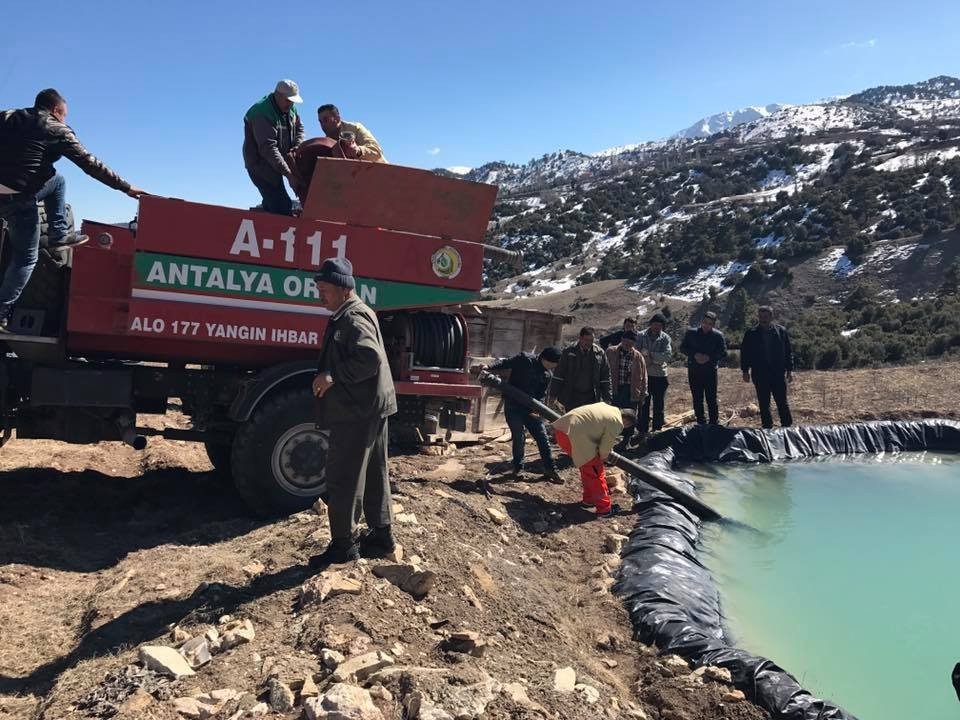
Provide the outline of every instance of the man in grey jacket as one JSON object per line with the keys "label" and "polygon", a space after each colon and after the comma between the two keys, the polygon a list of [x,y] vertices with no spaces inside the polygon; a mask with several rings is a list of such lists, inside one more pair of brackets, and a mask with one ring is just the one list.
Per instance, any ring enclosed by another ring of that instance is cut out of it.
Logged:
{"label": "man in grey jacket", "polygon": [[265,96],[248,110],[244,117],[244,132],[243,155],[245,166],[252,181],[262,196],[264,210],[272,213],[290,215],[292,211],[292,201],[284,185],[284,178],[294,183],[295,175],[288,162],[289,154],[304,140],[304,128],[294,105],[302,102],[297,84],[291,80],[281,80],[277,84],[274,92]]}
{"label": "man in grey jacket", "polygon": [[[310,566],[316,569],[357,559],[360,555],[371,558],[386,557],[396,548],[392,534],[392,506],[387,463],[387,417],[397,411],[396,395],[377,318],[374,312],[356,296],[352,265],[345,257],[325,260],[315,278],[321,305],[332,312],[324,337],[313,390],[318,400],[317,427],[330,430],[326,472],[331,542],[324,552],[310,558]],[[354,533],[362,510],[368,529],[356,544]]]}
{"label": "man in grey jacket", "polygon": [[653,411],[653,431],[661,430],[665,421],[664,413],[666,392],[668,387],[667,367],[672,355],[672,346],[670,337],[664,331],[667,319],[660,313],[655,313],[650,320],[648,329],[639,334],[636,346],[647,363],[648,393],[640,411],[639,428],[641,439],[650,431],[651,411],[651,403]]}

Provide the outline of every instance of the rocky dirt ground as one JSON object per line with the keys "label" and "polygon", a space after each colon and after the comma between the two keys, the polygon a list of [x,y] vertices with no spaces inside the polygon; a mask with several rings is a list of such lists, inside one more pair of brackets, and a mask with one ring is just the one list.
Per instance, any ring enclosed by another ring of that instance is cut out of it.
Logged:
{"label": "rocky dirt ground", "polygon": [[[327,518],[313,509],[276,522],[253,521],[195,444],[159,440],[140,453],[121,445],[71,446],[52,442],[13,440],[0,457],[0,718],[83,718],[299,717],[443,719],[453,717],[516,718],[760,718],[766,715],[739,697],[718,673],[698,673],[633,641],[626,612],[610,590],[622,534],[631,530],[631,515],[601,521],[579,508],[576,470],[566,467],[563,487],[541,482],[534,475],[510,483],[500,478],[509,444],[495,441],[445,457],[406,455],[390,460],[396,486],[397,534],[408,562],[425,573],[403,581],[413,568],[360,563],[311,578],[305,560],[328,540]],[[180,672],[152,646],[177,648],[190,638],[195,663],[213,657],[184,678],[172,679],[165,672]],[[476,485],[490,477],[489,499]]]}
{"label": "rocky dirt ground", "polygon": [[[579,508],[576,470],[566,467],[563,487],[541,482],[533,475],[509,483],[502,475],[509,446],[500,440],[461,450],[451,456],[401,455],[390,460],[396,486],[397,534],[406,554],[401,563],[360,563],[311,577],[305,560],[324,546],[329,534],[323,508],[272,522],[251,519],[228,485],[213,472],[200,445],[154,439],[143,453],[112,442],[94,446],[13,440],[0,457],[0,718],[238,718],[255,716],[357,718],[644,718],[670,720],[765,718],[766,714],[731,692],[721,673],[691,669],[632,640],[626,612],[610,589],[619,544],[632,527],[631,515],[601,521]],[[899,416],[956,415],[960,364],[886,370],[799,374],[793,390],[796,415],[805,423]],[[737,410],[736,423],[756,424],[749,388],[725,371],[721,394],[724,407]],[[195,673],[174,680],[161,648],[179,648],[188,640]],[[686,388],[679,378],[670,391],[669,411],[678,420],[686,409]],[[490,498],[480,491],[477,480],[490,480]],[[167,421],[184,422],[173,412]]]}

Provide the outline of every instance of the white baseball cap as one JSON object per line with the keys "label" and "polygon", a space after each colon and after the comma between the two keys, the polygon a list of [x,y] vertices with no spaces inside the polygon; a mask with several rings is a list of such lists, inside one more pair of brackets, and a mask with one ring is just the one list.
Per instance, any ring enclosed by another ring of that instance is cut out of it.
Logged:
{"label": "white baseball cap", "polygon": [[294,81],[287,79],[278,82],[275,89],[276,92],[284,96],[294,103],[302,103],[303,101],[299,93],[299,87]]}

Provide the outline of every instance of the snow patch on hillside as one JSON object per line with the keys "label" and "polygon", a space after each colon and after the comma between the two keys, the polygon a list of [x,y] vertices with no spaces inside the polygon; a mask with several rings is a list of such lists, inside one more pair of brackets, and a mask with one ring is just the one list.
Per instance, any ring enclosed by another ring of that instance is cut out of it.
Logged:
{"label": "snow patch on hillside", "polygon": [[885,161],[876,166],[876,170],[880,171],[895,172],[906,168],[922,166],[931,161],[937,160],[944,161],[952,159],[960,156],[960,148],[956,147],[952,147],[933,151],[918,153],[908,153],[896,156]]}
{"label": "snow patch on hillside", "polygon": [[836,278],[845,278],[852,273],[856,266],[850,258],[845,255],[845,248],[835,248],[828,253],[818,264],[819,268],[824,271],[829,272]]}

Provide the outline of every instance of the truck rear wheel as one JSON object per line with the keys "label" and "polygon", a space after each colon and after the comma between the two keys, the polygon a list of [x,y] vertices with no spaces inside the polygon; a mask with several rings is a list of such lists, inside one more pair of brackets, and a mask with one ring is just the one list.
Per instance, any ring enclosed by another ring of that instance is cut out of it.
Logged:
{"label": "truck rear wheel", "polygon": [[326,489],[326,460],[328,445],[328,434],[315,428],[315,401],[309,387],[287,391],[266,400],[240,429],[234,438],[231,459],[236,490],[255,514],[266,517],[288,514],[308,508]]}
{"label": "truck rear wheel", "polygon": [[206,452],[215,472],[221,477],[228,478],[232,477],[232,464],[231,460],[232,452],[232,443],[215,443],[208,441],[204,443]]}

